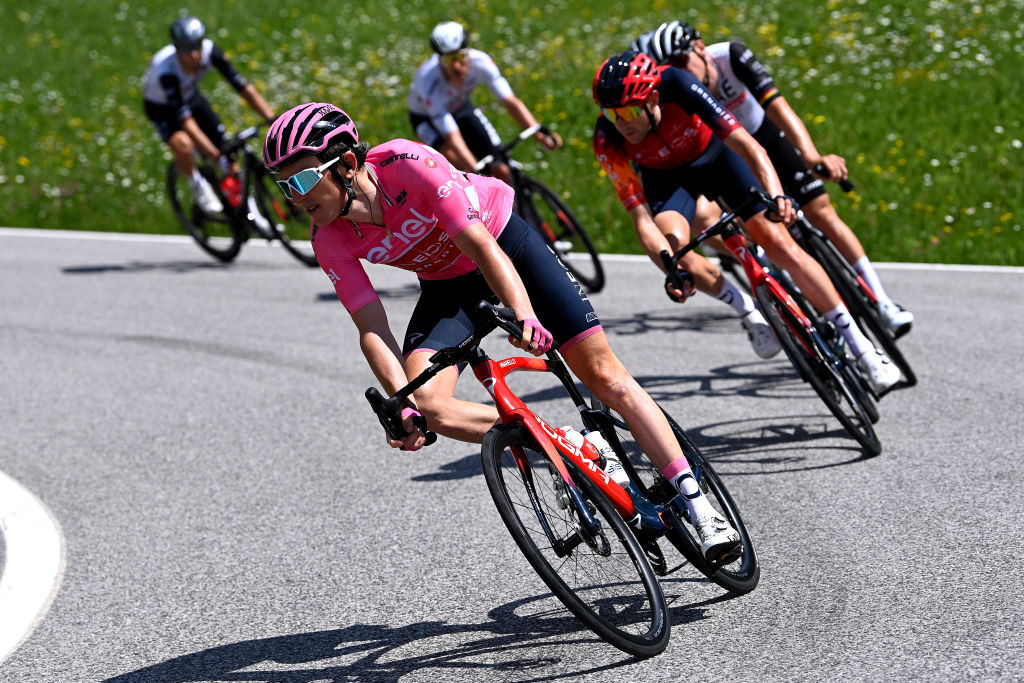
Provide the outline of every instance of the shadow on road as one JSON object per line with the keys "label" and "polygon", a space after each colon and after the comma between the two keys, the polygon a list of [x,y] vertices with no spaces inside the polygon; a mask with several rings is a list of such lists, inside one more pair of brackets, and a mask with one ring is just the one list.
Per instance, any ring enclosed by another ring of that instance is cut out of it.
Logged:
{"label": "shadow on road", "polygon": [[[107,679],[105,683],[183,683],[214,680],[308,683],[315,681],[394,681],[417,671],[438,670],[442,679],[469,670],[487,672],[499,681],[513,674],[520,681],[576,680],[589,673],[616,668],[637,661],[614,649],[589,632],[549,593],[500,605],[488,613],[490,620],[480,624],[462,624],[439,621],[422,621],[397,627],[358,623],[338,629],[251,640],[208,649]],[[705,620],[708,606],[730,598],[725,596],[684,605],[674,592],[679,582],[674,581],[665,586],[673,627]],[[600,667],[566,669],[559,666],[563,658],[552,655],[566,647],[596,648],[600,659],[605,661],[609,652],[618,659]]]}
{"label": "shadow on road", "polygon": [[157,271],[161,271],[177,273],[186,273],[204,270],[221,270],[225,269],[242,270],[278,270],[277,266],[250,262],[246,263],[226,263],[202,260],[200,261],[130,261],[125,263],[99,264],[76,266],[67,266],[61,269],[62,273],[70,275],[94,275],[112,273],[147,273]]}

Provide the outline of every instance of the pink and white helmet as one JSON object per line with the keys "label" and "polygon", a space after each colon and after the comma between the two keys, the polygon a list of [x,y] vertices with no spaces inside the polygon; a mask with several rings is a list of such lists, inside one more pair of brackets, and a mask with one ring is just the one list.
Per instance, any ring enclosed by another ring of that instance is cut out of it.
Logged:
{"label": "pink and white helmet", "polygon": [[268,170],[275,172],[282,166],[295,160],[322,152],[339,138],[355,146],[359,141],[358,132],[353,121],[344,111],[332,104],[311,102],[296,106],[279,116],[271,126],[266,137],[263,150],[264,163]]}

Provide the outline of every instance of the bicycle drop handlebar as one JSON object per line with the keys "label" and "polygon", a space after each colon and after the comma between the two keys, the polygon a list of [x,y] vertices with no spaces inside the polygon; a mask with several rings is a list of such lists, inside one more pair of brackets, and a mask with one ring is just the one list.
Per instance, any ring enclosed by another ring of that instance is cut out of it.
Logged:
{"label": "bicycle drop handlebar", "polygon": [[[679,289],[683,288],[684,281],[693,284],[692,274],[688,271],[679,269],[678,265],[681,258],[711,237],[724,234],[730,230],[738,230],[734,223],[738,212],[755,203],[766,204],[765,217],[776,222],[780,221],[775,200],[761,190],[753,186],[748,189],[749,197],[733,210],[724,211],[719,219],[682,247],[675,254],[671,254],[666,250],[661,250],[660,256],[665,267],[668,279]],[[790,198],[795,207],[796,202]]]}
{"label": "bicycle drop handlebar", "polygon": [[[836,181],[844,192],[849,193],[855,189],[855,185],[847,179],[843,178]],[[820,163],[814,167],[814,172],[824,178],[828,178],[828,171],[824,164]]]}
{"label": "bicycle drop handlebar", "polygon": [[[389,437],[396,440],[408,435],[402,423],[402,404],[415,390],[422,386],[444,369],[467,361],[472,355],[482,339],[498,327],[521,340],[524,331],[522,322],[516,319],[513,309],[495,306],[486,301],[481,301],[478,305],[478,311],[484,315],[484,321],[477,326],[472,333],[457,345],[439,350],[430,357],[431,366],[390,397],[384,398],[376,387],[369,387],[364,394]],[[413,423],[426,434],[426,446],[436,442],[436,433],[428,431],[426,421],[422,416],[413,416]]]}

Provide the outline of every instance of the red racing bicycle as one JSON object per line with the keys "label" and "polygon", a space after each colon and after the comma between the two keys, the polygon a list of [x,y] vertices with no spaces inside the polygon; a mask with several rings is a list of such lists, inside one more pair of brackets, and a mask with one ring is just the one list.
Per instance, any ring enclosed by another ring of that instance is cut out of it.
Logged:
{"label": "red racing bicycle", "polygon": [[[373,386],[365,394],[386,431],[395,439],[405,435],[400,416],[402,401],[443,369],[466,362],[493,399],[501,421],[484,436],[481,453],[483,469],[491,496],[504,522],[523,554],[558,599],[596,634],[619,649],[642,658],[660,653],[668,644],[670,629],[664,596],[658,578],[681,568],[686,562],[670,563],[658,541],[665,538],[687,561],[714,582],[736,595],[752,591],[758,583],[760,571],[752,543],[735,504],[719,477],[677,423],[666,414],[680,446],[710,503],[741,535],[741,548],[716,564],[706,561],[682,498],[632,440],[626,422],[595,399],[589,406],[557,350],[551,350],[546,358],[514,357],[494,361],[479,346],[481,339],[498,327],[518,337],[523,332],[512,311],[481,302],[479,310],[484,320],[461,344],[440,350],[431,357],[431,366],[387,400]],[[631,480],[623,488],[604,472],[605,464],[595,448],[574,446],[563,434],[537,415],[507,386],[506,376],[519,371],[553,373],[574,403],[586,430],[599,430],[618,455]]]}

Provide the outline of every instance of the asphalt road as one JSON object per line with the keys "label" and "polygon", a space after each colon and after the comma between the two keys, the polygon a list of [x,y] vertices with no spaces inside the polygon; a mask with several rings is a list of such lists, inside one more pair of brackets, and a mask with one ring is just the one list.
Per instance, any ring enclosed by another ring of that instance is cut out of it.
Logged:
{"label": "asphalt road", "polygon": [[[737,499],[760,556],[763,578],[754,593],[734,599],[686,568],[664,581],[674,634],[665,654],[638,662],[596,639],[553,599],[519,554],[490,502],[474,446],[445,440],[415,455],[388,450],[361,393],[374,382],[355,345],[354,329],[321,272],[302,267],[279,249],[249,244],[233,266],[217,265],[186,240],[115,240],[82,234],[57,238],[0,229],[0,469],[40,500],[60,526],[65,563],[59,589],[35,630],[0,666],[0,681],[333,681],[738,680],[1024,679],[1024,603],[1020,588],[1024,520],[1022,383],[1024,270],[888,267],[880,270],[889,290],[918,316],[914,330],[901,344],[920,377],[919,386],[889,395],[881,402],[883,455],[866,460],[816,397],[781,359],[762,361],[753,354],[729,310],[706,296],[677,307],[664,298],[653,266],[633,260],[608,260],[610,287],[593,298],[614,347],[634,374],[701,444]],[[400,330],[414,301],[416,287],[406,274],[376,269],[373,275]],[[541,414],[558,414],[549,383],[517,385]],[[497,334],[484,345],[494,355],[514,352]],[[459,395],[481,398],[484,391],[466,376]],[[17,559],[0,541],[0,569]]]}

